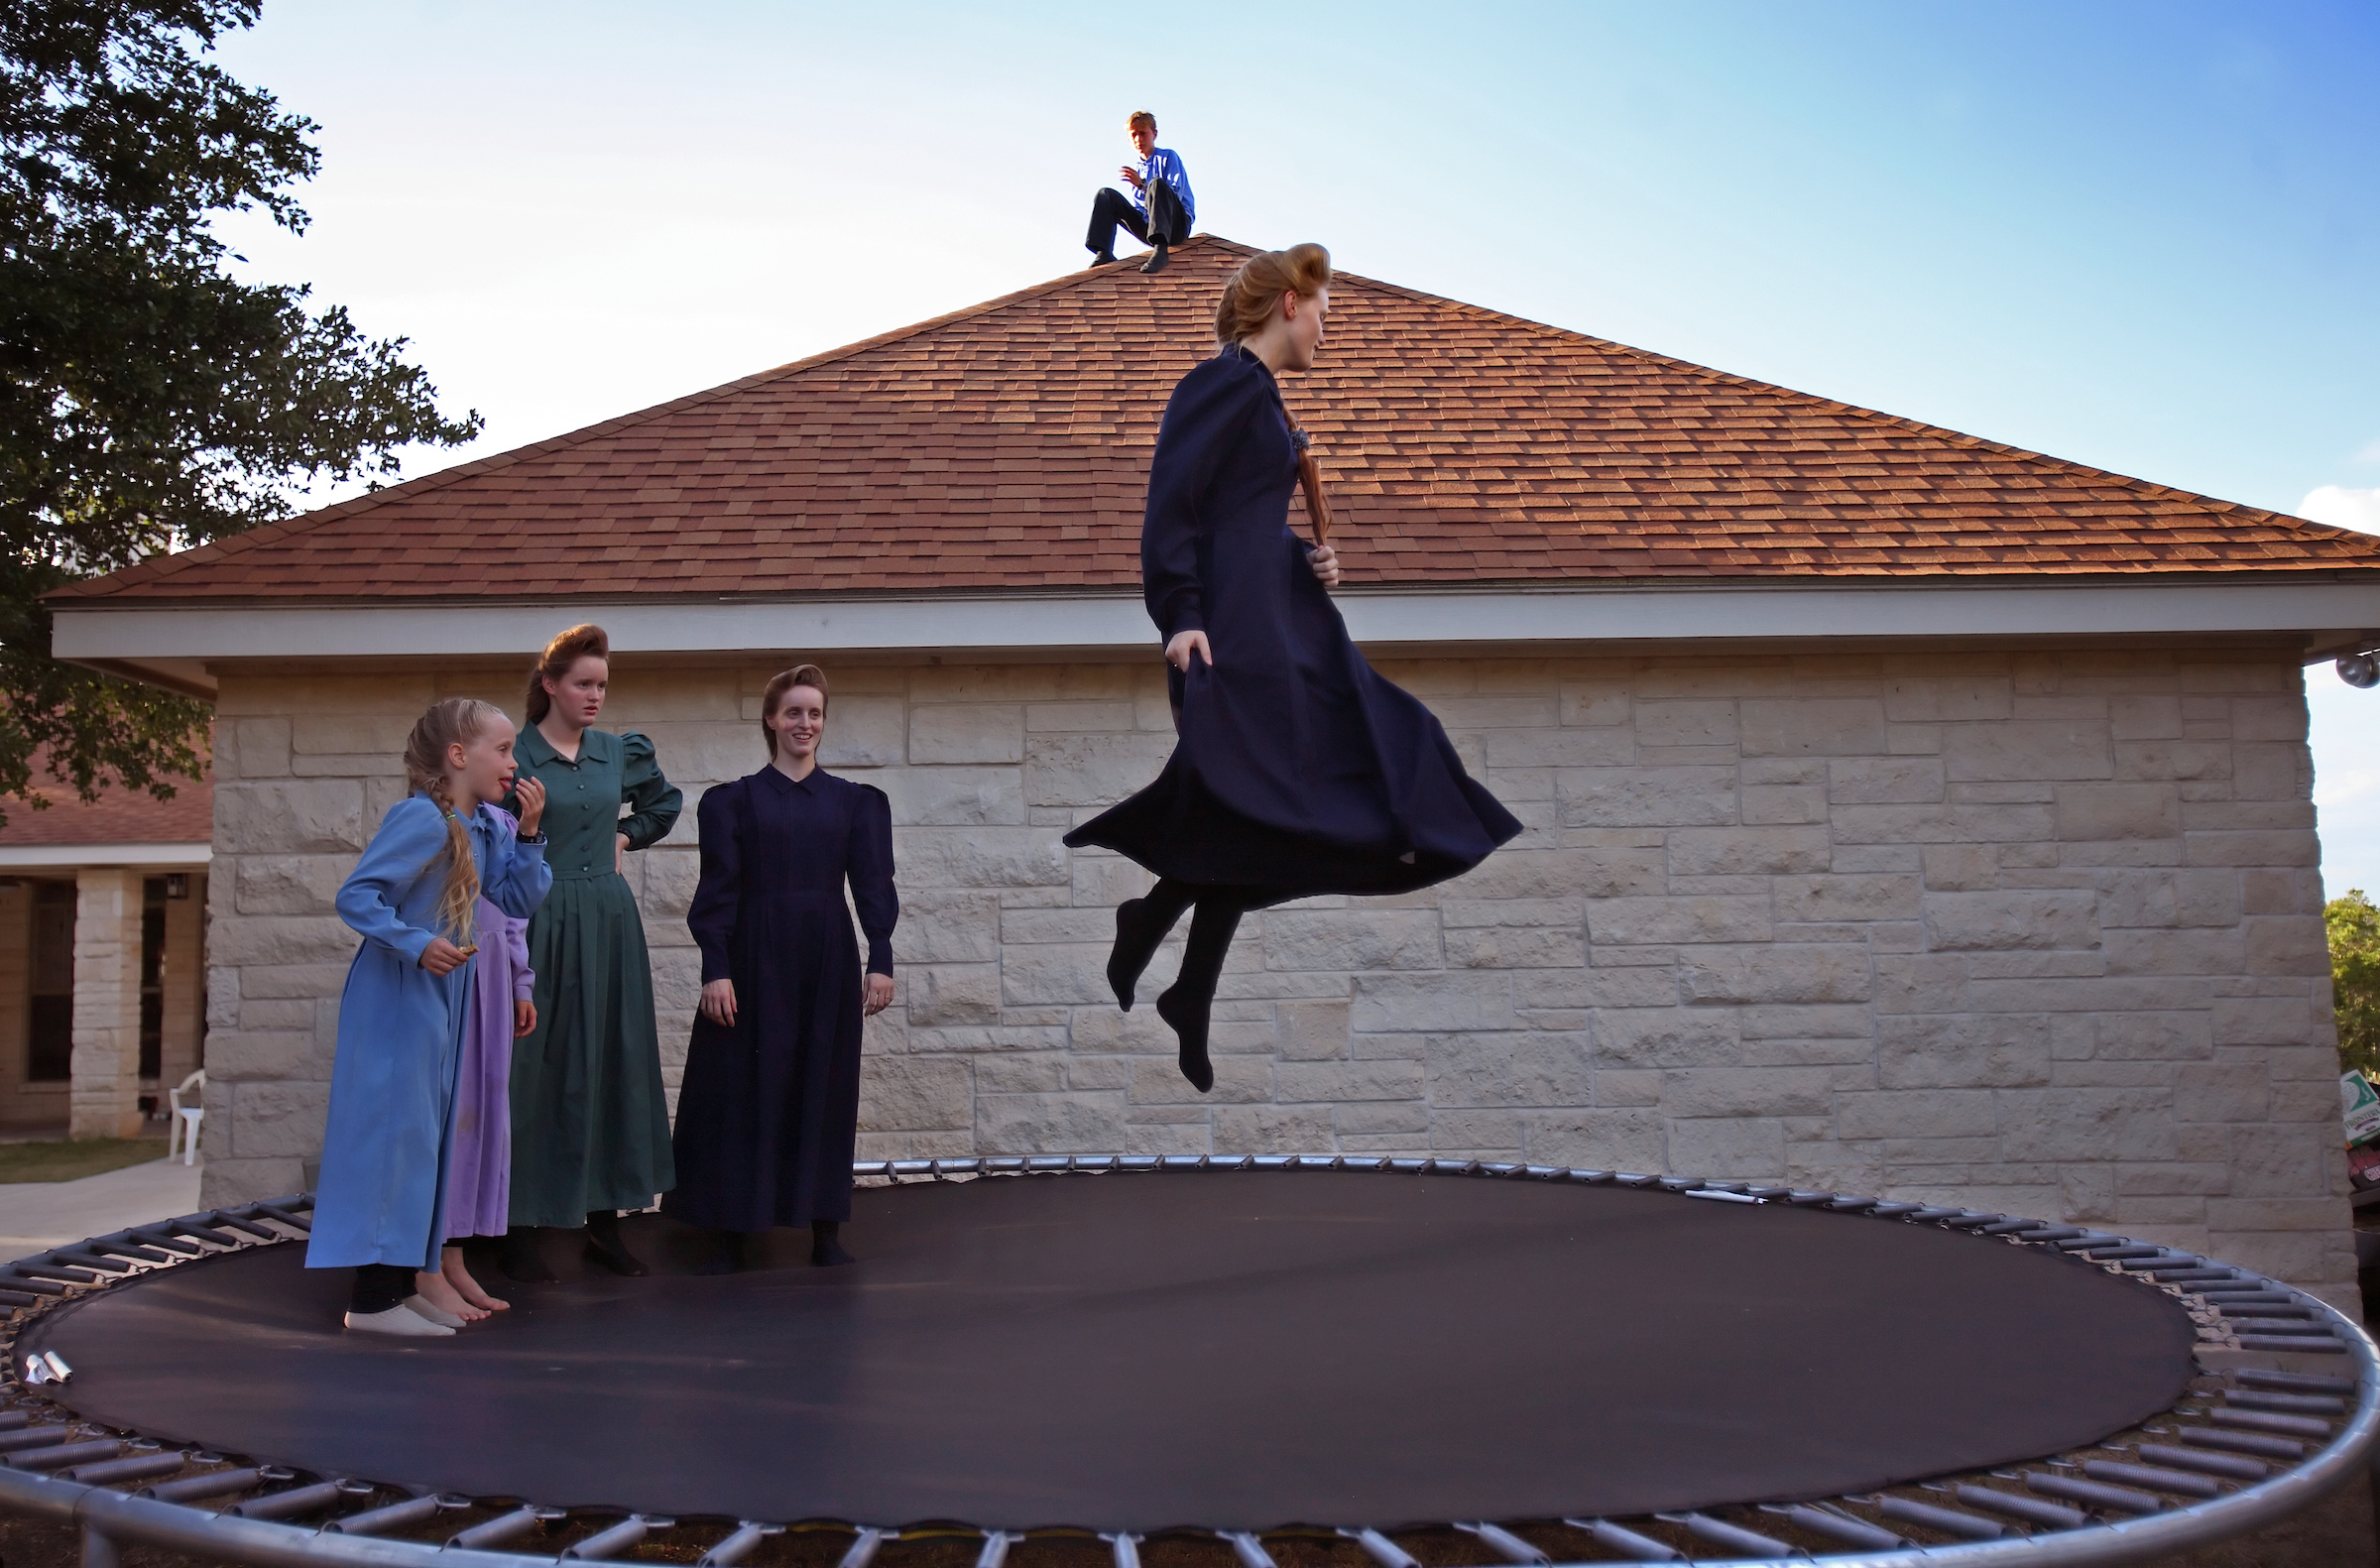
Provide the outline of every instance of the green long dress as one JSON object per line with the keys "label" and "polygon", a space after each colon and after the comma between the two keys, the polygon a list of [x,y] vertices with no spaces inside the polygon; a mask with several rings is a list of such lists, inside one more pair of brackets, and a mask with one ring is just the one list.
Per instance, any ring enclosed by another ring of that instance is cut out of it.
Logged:
{"label": "green long dress", "polygon": [[538,778],[548,790],[542,824],[553,888],[529,924],[528,938],[537,1026],[514,1045],[511,1079],[513,1146],[510,1221],[513,1226],[577,1227],[592,1210],[643,1209],[675,1183],[647,944],[632,891],[615,867],[616,835],[625,834],[633,851],[663,839],[680,813],[682,794],[664,779],[646,736],[586,730],[575,762],[560,756],[533,724],[522,728],[515,752],[523,773]]}

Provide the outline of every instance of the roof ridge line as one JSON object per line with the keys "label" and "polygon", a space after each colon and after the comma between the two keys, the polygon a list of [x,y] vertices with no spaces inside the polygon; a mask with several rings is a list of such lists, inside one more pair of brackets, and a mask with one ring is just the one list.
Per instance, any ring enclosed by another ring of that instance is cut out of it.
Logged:
{"label": "roof ridge line", "polygon": [[[947,325],[1098,279],[1106,269],[1095,267],[1075,270],[1031,286],[586,425],[446,468],[336,503],[211,541],[195,548],[149,560],[85,581],[150,582],[375,509],[401,496],[411,498],[556,451],[763,384]],[[1177,251],[1204,241],[1226,250],[1253,254],[1253,247],[1213,234],[1194,233]],[[83,582],[54,589],[55,597],[82,597]]]}

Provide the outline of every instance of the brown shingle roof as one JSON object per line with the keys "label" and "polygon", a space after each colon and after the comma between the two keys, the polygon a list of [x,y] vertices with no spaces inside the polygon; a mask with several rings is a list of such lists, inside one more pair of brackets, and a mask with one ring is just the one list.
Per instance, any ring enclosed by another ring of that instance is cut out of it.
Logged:
{"label": "brown shingle roof", "polygon": [[176,780],[176,796],[163,801],[113,783],[103,784],[96,802],[81,802],[70,784],[61,783],[49,774],[47,753],[38,750],[32,762],[36,793],[51,803],[39,808],[21,800],[6,801],[7,822],[0,824],[0,848],[117,844],[204,843],[212,838],[212,768],[199,781]]}
{"label": "brown shingle roof", "polygon": [[[1210,350],[1212,302],[1248,248],[1205,236],[1154,279],[1125,265],[1072,275],[976,307],[61,591],[80,600],[262,600],[915,592],[1134,587],[1146,465],[1165,398],[1178,377]],[[1340,277],[1321,366],[1286,389],[1319,443],[1354,583],[1372,585],[1655,578],[1903,577],[2380,570],[2380,541],[2099,471],[1346,274]]]}

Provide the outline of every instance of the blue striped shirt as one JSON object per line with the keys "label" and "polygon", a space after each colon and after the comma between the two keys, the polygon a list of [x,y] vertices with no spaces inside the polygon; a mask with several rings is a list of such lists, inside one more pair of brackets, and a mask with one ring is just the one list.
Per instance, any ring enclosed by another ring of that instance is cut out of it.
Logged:
{"label": "blue striped shirt", "polygon": [[[1153,149],[1147,158],[1140,162],[1139,172],[1144,182],[1152,182],[1160,179],[1172,186],[1184,209],[1186,223],[1194,229],[1196,214],[1195,200],[1182,159],[1172,150],[1159,147]],[[1145,216],[1148,211],[1148,197],[1145,184],[1133,192],[1132,202]]]}

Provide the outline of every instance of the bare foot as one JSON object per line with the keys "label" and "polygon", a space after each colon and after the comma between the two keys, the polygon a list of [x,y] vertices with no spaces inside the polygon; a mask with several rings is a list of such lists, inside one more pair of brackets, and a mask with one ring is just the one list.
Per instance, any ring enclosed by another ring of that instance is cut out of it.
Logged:
{"label": "bare foot", "polygon": [[467,1304],[490,1312],[509,1310],[510,1302],[490,1296],[468,1271],[462,1249],[448,1246],[441,1252],[441,1271],[444,1279]]}
{"label": "bare foot", "polygon": [[436,1307],[467,1322],[484,1319],[491,1315],[488,1310],[467,1302],[447,1280],[443,1273],[435,1271],[416,1271],[416,1291]]}

